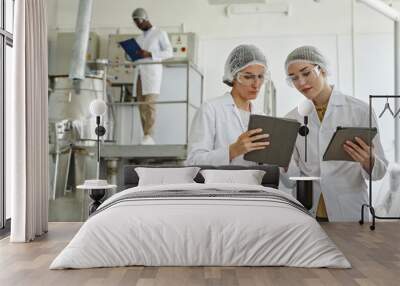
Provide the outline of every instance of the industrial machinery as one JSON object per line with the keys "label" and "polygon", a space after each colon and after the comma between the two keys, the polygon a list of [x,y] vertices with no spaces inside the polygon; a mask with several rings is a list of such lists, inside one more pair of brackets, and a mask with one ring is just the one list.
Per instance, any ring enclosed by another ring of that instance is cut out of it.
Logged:
{"label": "industrial machinery", "polygon": [[[82,149],[83,146],[91,146],[97,137],[94,131],[96,126],[95,119],[89,113],[89,105],[92,100],[100,98],[109,103],[109,110],[103,120],[103,124],[108,129],[104,140],[112,141],[113,136],[114,124],[113,113],[110,98],[106,96],[107,84],[102,75],[96,76],[88,76],[76,86],[73,80],[66,77],[57,77],[51,78],[51,92],[49,98],[49,133],[50,155],[54,162],[53,167],[54,169],[50,197],[54,199],[58,197],[63,196],[66,191],[71,190],[68,186],[68,178],[74,177],[76,181],[84,181],[84,177],[80,178],[80,173],[74,174],[70,173],[71,169],[71,162],[78,166],[85,165],[78,160],[85,160],[90,159],[80,156],[84,153]],[[71,184],[74,188],[75,182]],[[73,156],[79,154],[79,156]]]}
{"label": "industrial machinery", "polygon": [[277,115],[276,108],[276,89],[274,84],[272,80],[270,79],[266,82],[265,86],[264,95],[264,113],[269,116],[275,116]]}
{"label": "industrial machinery", "polygon": [[161,63],[164,70],[160,96],[156,104],[157,111],[154,137],[158,145],[152,146],[138,145],[142,136],[142,130],[138,105],[132,98],[133,70],[136,64],[127,60],[118,43],[134,35],[109,35],[107,59],[98,59],[99,37],[91,31],[86,55],[86,70],[84,79],[77,81],[69,78],[70,65],[72,54],[71,50],[74,45],[74,33],[61,33],[57,35],[57,42],[51,46],[56,49],[50,51],[49,66],[49,131],[50,157],[50,199],[55,200],[75,191],[75,186],[83,183],[85,179],[94,177],[96,171],[95,120],[89,113],[89,105],[92,100],[100,98],[107,103],[108,111],[102,118],[102,124],[107,130],[101,146],[101,174],[108,182],[118,185],[123,164],[151,162],[161,163],[166,162],[178,163],[186,158],[187,141],[191,119],[202,102],[203,90],[203,75],[195,64],[197,55],[197,39],[194,33],[169,33],[175,57]]}
{"label": "industrial machinery", "polygon": [[[73,46],[75,38],[75,33],[69,32],[63,32],[61,33],[57,33],[55,42],[54,42],[52,47],[49,52],[49,76],[52,77],[61,76],[65,76],[69,75],[70,67],[71,63]],[[89,35],[88,46],[86,56],[86,60],[90,62],[94,61],[98,58],[99,52],[99,37],[96,33],[92,32]]]}
{"label": "industrial machinery", "polygon": [[[132,84],[134,67],[132,62],[129,61],[124,50],[120,47],[119,42],[135,37],[137,35],[131,34],[110,34],[108,40],[108,53],[107,57],[110,63],[109,74],[112,85],[116,86],[117,85]],[[173,50],[173,58],[166,61],[174,62],[178,61],[189,62],[193,64],[197,64],[197,36],[193,33],[170,33],[169,37]]]}
{"label": "industrial machinery", "polygon": [[[169,36],[173,50],[173,58],[163,61],[163,79],[157,107],[157,117],[155,125],[155,139],[158,144],[164,145],[168,144],[187,145],[188,128],[194,108],[199,108],[202,99],[203,85],[203,76],[195,64],[197,60],[197,36],[193,33],[170,33]],[[136,36],[132,34],[110,34],[108,38],[108,55],[109,65],[108,72],[116,119],[115,128],[115,140],[117,144],[130,145],[135,145],[139,143],[142,135],[138,106],[133,99],[134,91],[133,82],[136,63],[129,61],[124,51],[120,46],[120,42]],[[174,122],[175,128],[170,129],[167,122]],[[153,64],[147,62],[142,64]]]}

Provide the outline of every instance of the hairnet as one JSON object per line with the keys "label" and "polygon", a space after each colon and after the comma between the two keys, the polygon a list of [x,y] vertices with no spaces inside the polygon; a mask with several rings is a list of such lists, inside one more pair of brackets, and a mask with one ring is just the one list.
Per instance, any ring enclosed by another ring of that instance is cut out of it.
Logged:
{"label": "hairnet", "polygon": [[264,55],[260,49],[253,45],[239,45],[231,51],[229,55],[225,64],[224,74],[223,78],[223,82],[231,87],[235,76],[241,70],[251,65],[257,64],[263,66],[267,70],[267,61]]}
{"label": "hairnet", "polygon": [[297,48],[290,53],[287,57],[286,61],[285,62],[285,70],[287,75],[288,73],[288,68],[290,64],[297,62],[306,62],[317,65],[325,72],[328,73],[328,63],[326,59],[321,53],[318,49],[312,46],[303,46],[298,48]]}
{"label": "hairnet", "polygon": [[134,10],[132,14],[132,18],[135,19],[139,19],[148,20],[148,16],[146,10],[142,8],[138,8]]}

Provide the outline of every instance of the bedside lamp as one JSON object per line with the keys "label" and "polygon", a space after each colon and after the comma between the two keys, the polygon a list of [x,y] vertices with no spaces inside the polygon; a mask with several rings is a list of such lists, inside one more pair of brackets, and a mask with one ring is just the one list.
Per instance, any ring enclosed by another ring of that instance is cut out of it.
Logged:
{"label": "bedside lamp", "polygon": [[96,116],[96,122],[97,128],[96,126],[95,132],[97,136],[97,178],[99,181],[100,167],[100,136],[102,136],[106,133],[106,129],[102,126],[100,124],[100,117],[105,113],[107,108],[106,104],[103,100],[99,99],[96,99],[91,102],[89,107],[90,113],[94,116]]}
{"label": "bedside lamp", "polygon": [[92,203],[89,207],[89,215],[96,211],[96,210],[100,205],[102,200],[105,195],[107,189],[111,189],[117,187],[114,185],[109,185],[107,180],[100,180],[100,136],[104,136],[106,129],[100,125],[101,116],[105,114],[107,107],[106,103],[100,99],[96,99],[91,102],[89,108],[91,114],[96,117],[96,125],[95,132],[97,136],[97,170],[96,179],[85,180],[83,185],[78,186],[78,189],[88,190],[90,198],[94,201]]}
{"label": "bedside lamp", "polygon": [[[299,177],[290,177],[291,180],[296,181],[296,197],[298,201],[300,201],[309,211],[313,206],[313,181],[319,180],[319,177],[307,177],[301,176]],[[305,138],[305,148],[304,152],[305,156],[304,157],[306,163],[307,161],[307,135],[309,134],[308,121],[308,115],[313,111],[314,105],[312,101],[307,99],[302,102],[298,105],[298,112],[304,119],[304,124],[299,129],[299,134]]]}
{"label": "bedside lamp", "polygon": [[298,107],[298,111],[300,115],[304,117],[304,125],[299,128],[299,134],[305,138],[305,151],[304,149],[305,155],[305,162],[307,162],[307,136],[309,132],[309,128],[307,127],[308,121],[308,116],[312,111],[314,107],[313,102],[309,100],[305,100],[299,104]]}

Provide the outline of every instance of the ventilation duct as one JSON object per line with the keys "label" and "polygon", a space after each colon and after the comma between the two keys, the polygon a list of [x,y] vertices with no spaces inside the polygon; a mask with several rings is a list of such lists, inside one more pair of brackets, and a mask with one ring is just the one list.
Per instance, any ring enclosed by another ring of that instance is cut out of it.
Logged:
{"label": "ventilation duct", "polygon": [[72,53],[72,57],[69,77],[72,79],[76,79],[81,80],[85,78],[86,55],[89,39],[90,26],[93,0],[80,0],[78,10],[75,32],[75,40]]}

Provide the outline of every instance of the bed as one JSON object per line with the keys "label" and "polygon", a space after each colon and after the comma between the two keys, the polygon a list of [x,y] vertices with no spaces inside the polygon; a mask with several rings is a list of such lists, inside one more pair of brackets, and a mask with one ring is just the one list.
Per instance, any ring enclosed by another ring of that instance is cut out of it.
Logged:
{"label": "bed", "polygon": [[330,239],[320,226],[301,204],[289,195],[277,189],[279,182],[279,169],[274,166],[255,166],[251,167],[229,166],[222,167],[200,166],[201,170],[214,169],[258,169],[266,172],[262,179],[262,185],[252,185],[232,183],[204,183],[204,179],[199,172],[192,183],[138,186],[139,178],[135,170],[136,166],[125,166],[124,171],[124,190],[107,199],[99,208],[84,224],[72,240],[50,265],[50,269],[109,267],[137,265],[152,266],[276,266],[309,267],[350,268],[350,264],[343,254]]}

